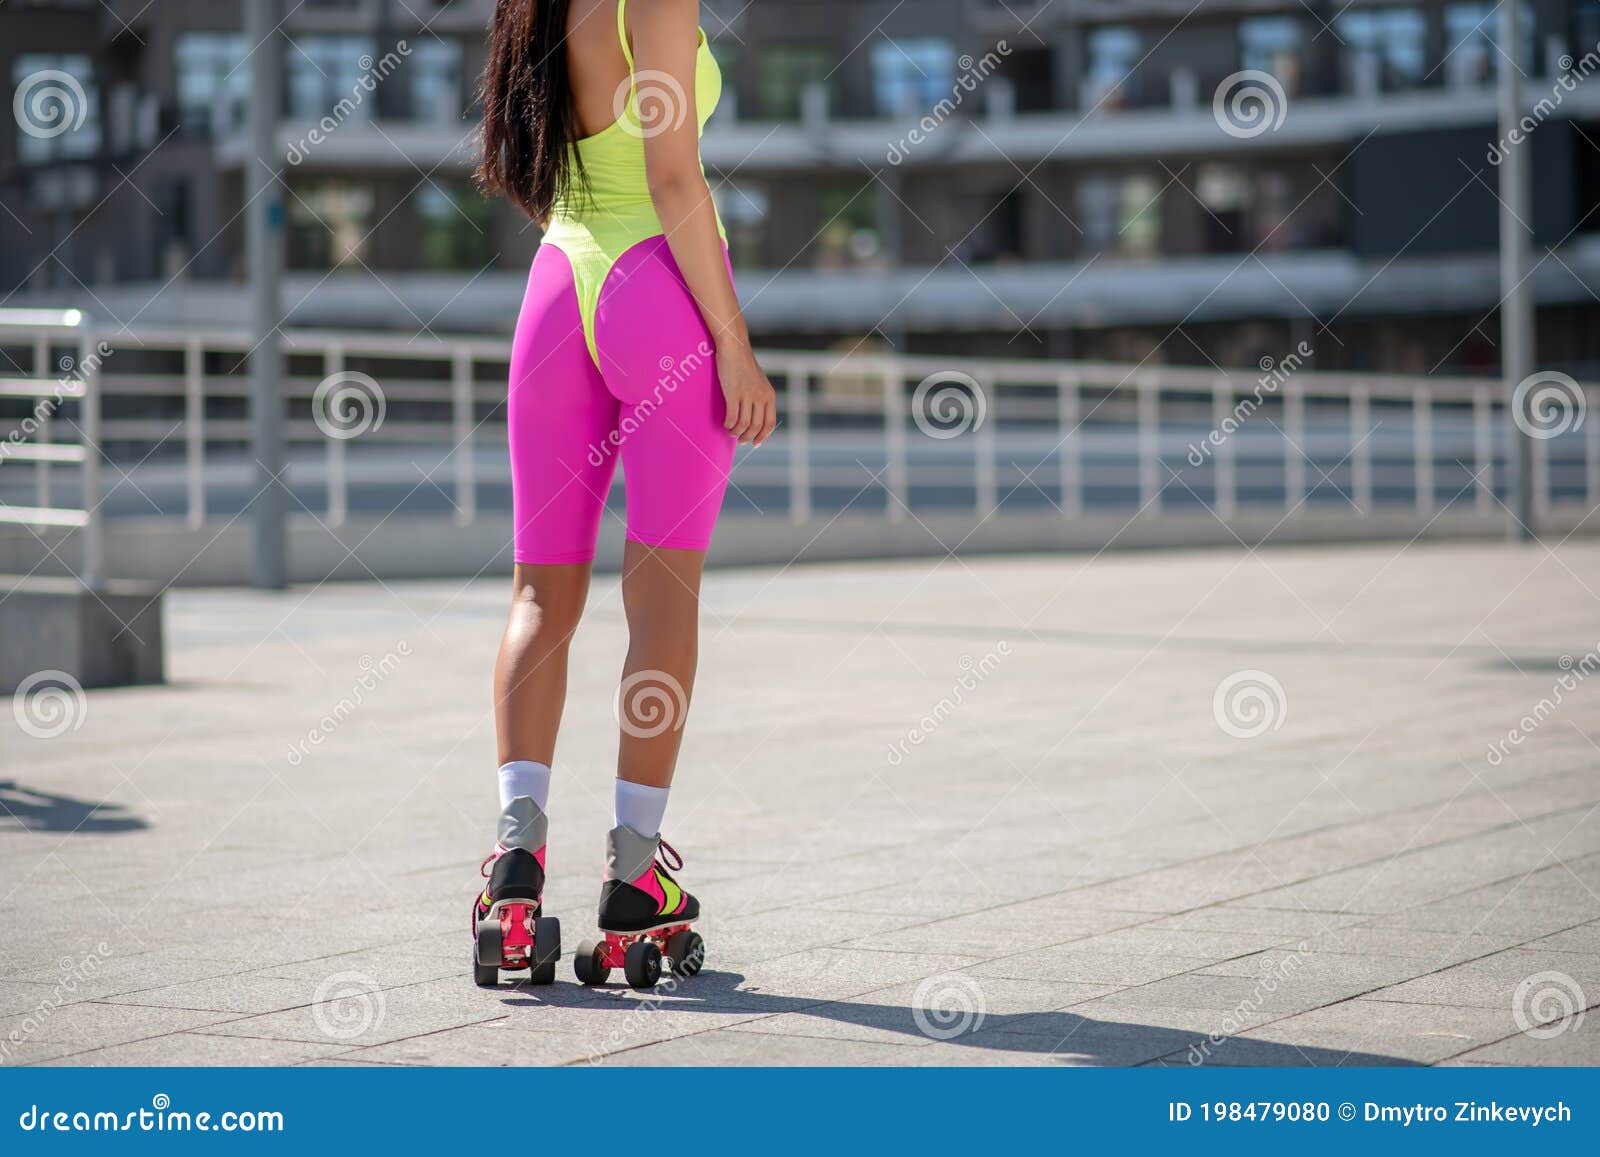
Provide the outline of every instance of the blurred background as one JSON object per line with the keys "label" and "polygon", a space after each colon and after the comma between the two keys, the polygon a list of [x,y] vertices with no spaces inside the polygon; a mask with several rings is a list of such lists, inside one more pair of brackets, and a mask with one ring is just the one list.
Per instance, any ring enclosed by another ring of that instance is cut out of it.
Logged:
{"label": "blurred background", "polygon": [[[1600,450],[1583,380],[1600,376],[1600,151],[1600,0],[1527,0],[1508,52],[1501,4],[1483,0],[719,0],[702,4],[703,24],[728,80],[704,153],[753,329],[783,398],[785,431],[763,455],[741,457],[719,559],[762,562],[823,555],[1506,532],[1518,470],[1510,387],[1537,371],[1560,411],[1529,447],[1530,501],[1520,520],[1574,530],[1600,500]],[[0,134],[0,309],[82,312],[81,327],[6,330],[7,373],[40,381],[104,341],[95,373],[104,462],[90,506],[108,526],[114,571],[164,581],[242,581],[249,572],[242,514],[262,487],[249,364],[266,331],[282,342],[288,568],[300,578],[352,574],[352,549],[381,574],[474,573],[504,557],[510,507],[502,415],[504,352],[539,229],[474,190],[475,94],[492,0],[285,0],[267,38],[251,41],[244,4],[225,0],[7,2],[0,6],[0,70],[13,88],[18,131]],[[0,501],[39,512],[80,506],[70,460],[0,467]],[[0,572],[71,571],[80,550],[66,528],[0,526]],[[283,266],[277,327],[264,329],[246,241],[259,200]],[[277,74],[272,156],[262,157],[249,123],[263,61]],[[1506,355],[1501,301],[1512,287],[1531,316],[1524,350]],[[1510,69],[1527,132],[1510,141],[1496,119]],[[1507,213],[1530,249],[1511,277],[1500,264]],[[1527,166],[1525,200],[1506,199],[1501,168]],[[58,436],[74,437],[77,401],[59,400]],[[334,402],[355,416],[332,435]]]}

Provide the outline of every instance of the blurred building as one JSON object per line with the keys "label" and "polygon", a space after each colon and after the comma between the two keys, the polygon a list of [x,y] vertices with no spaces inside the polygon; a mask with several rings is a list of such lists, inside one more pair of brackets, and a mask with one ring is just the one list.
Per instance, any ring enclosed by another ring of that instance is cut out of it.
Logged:
{"label": "blurred building", "polygon": [[[1495,81],[1499,67],[1519,66],[1540,125],[1531,137],[1541,366],[1600,373],[1600,79],[1600,0],[1527,0],[1523,57],[1513,63],[1497,48],[1493,0],[721,0],[703,5],[705,26],[730,83],[704,148],[754,326],[763,344],[1244,366],[1308,341],[1321,368],[1492,371],[1497,358]],[[250,68],[237,1],[61,0],[0,8],[0,66],[14,92],[43,71],[73,76],[87,97],[83,124],[61,135],[0,134],[0,287],[14,304],[69,300],[120,322],[196,325],[243,322],[242,125]],[[468,331],[509,329],[538,229],[472,190],[473,96],[492,0],[307,0],[289,5],[283,144],[287,167],[288,298],[296,324]]]}

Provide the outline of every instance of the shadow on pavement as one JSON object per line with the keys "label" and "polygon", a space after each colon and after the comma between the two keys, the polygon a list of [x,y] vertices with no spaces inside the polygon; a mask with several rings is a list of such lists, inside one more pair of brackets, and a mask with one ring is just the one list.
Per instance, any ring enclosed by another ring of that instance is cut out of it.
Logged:
{"label": "shadow on pavement", "polygon": [[[1205,1032],[1092,1018],[1068,1011],[974,1014],[931,1010],[920,1019],[912,1006],[871,1004],[768,994],[742,988],[744,975],[707,970],[674,988],[658,989],[660,1000],[624,998],[615,986],[596,991],[595,1007],[613,1009],[619,1013],[748,1012],[755,1014],[792,1014],[939,1041],[972,1050],[1060,1056],[1063,1062],[1115,1066],[1135,1065],[1166,1057],[1174,1063],[1237,1064],[1255,1066],[1416,1066],[1418,1061],[1390,1056],[1245,1038],[1208,1041]],[[1214,1011],[1219,1024],[1227,1018],[1227,1010]]]}
{"label": "shadow on pavement", "polygon": [[0,780],[0,832],[10,830],[14,825],[28,831],[76,834],[102,834],[145,830],[149,825],[143,818],[125,813],[126,809],[120,804],[88,801],[29,788],[11,780]]}

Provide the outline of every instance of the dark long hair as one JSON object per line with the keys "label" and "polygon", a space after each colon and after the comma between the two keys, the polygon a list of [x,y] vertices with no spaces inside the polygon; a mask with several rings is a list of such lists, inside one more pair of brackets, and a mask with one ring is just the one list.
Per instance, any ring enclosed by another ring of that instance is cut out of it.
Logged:
{"label": "dark long hair", "polygon": [[502,193],[537,221],[544,221],[557,203],[583,182],[581,166],[575,166],[568,147],[580,138],[564,43],[570,0],[497,0],[481,91],[483,109],[482,160],[475,176],[484,191]]}

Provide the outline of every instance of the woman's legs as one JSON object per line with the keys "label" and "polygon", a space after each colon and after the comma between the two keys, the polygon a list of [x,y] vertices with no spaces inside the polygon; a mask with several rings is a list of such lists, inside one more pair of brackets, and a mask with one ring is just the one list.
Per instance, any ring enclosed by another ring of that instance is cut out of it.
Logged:
{"label": "woman's legs", "polygon": [[622,592],[631,637],[619,703],[618,821],[652,838],[674,771],[696,673],[700,576],[729,479],[736,445],[724,426],[726,408],[717,375],[712,338],[662,236],[634,245],[618,259],[601,293],[596,313],[596,337],[606,389],[618,400],[619,454],[626,481],[628,538],[624,558]]}
{"label": "woman's legs", "polygon": [[513,597],[509,620],[496,663],[494,685],[499,762],[528,761],[551,766],[565,699],[570,642],[583,612],[589,586],[591,563],[563,565],[518,565],[515,570]]}
{"label": "woman's legs", "polygon": [[617,708],[621,730],[617,778],[629,783],[665,790],[672,782],[697,668],[699,596],[705,552],[654,548],[629,540],[625,548],[621,591],[629,629],[629,644]]}
{"label": "woman's legs", "polygon": [[[697,662],[699,593],[705,552],[648,546],[630,537],[625,549],[622,590],[629,630],[629,645],[618,701],[620,732],[615,826],[607,837],[607,862],[597,921],[611,944],[613,937],[685,927],[699,917],[699,903],[670,874],[683,864],[660,840],[659,830],[674,772],[694,683]],[[685,946],[684,933],[667,942],[669,956],[694,956],[693,971],[698,971],[698,952]]]}
{"label": "woman's legs", "polygon": [[[579,310],[576,276],[571,259],[556,246],[542,245],[533,263],[512,347],[507,406],[514,503],[515,580],[509,620],[496,665],[494,688],[503,833],[510,830],[526,838],[542,824],[565,692],[568,648],[584,605],[598,529],[616,465],[613,443],[618,409],[588,351]],[[512,803],[529,800],[538,814],[533,828],[516,823]]]}

